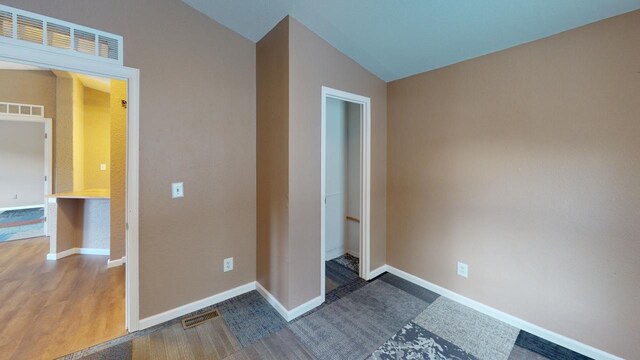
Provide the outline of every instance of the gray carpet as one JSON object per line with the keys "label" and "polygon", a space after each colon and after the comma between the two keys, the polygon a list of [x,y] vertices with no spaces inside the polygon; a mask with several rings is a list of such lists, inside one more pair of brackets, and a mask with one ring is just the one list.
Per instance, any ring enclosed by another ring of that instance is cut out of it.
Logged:
{"label": "gray carpet", "polygon": [[516,328],[444,297],[439,297],[425,310],[415,318],[414,322],[431,332],[449,341],[464,350],[481,359],[504,360],[508,359],[519,332]]}
{"label": "gray carpet", "polygon": [[375,281],[350,294],[326,307],[290,325],[290,328],[317,359],[363,359],[371,354],[410,320],[427,307],[427,303],[385,282]]}
{"label": "gray carpet", "polygon": [[293,333],[287,328],[284,329],[261,340],[252,345],[237,352],[225,360],[251,360],[255,359],[268,360],[313,360],[315,359]]}

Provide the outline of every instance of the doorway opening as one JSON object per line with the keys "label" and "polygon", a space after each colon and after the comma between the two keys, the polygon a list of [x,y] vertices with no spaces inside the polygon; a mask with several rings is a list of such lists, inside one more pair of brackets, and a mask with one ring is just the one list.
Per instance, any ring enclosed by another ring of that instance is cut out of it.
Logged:
{"label": "doorway opening", "polygon": [[321,178],[321,295],[324,301],[326,293],[356,278],[369,279],[370,231],[370,98],[334,89],[323,87],[322,92]]}
{"label": "doorway opening", "polygon": [[48,235],[47,230],[47,210],[45,202],[45,196],[51,193],[52,145],[52,123],[51,118],[44,118],[44,107],[27,104],[0,102],[0,169],[7,169],[0,173],[0,243]]}
{"label": "doorway opening", "polygon": [[[0,217],[8,213],[22,226],[8,227],[0,226],[0,282],[10,289],[0,296],[0,317],[5,320],[5,336],[15,340],[2,348],[12,358],[56,358],[126,334],[126,277],[125,252],[127,120],[127,81],[7,61],[0,61],[0,82],[13,85],[0,91],[0,189],[3,196],[0,200],[4,210]],[[26,217],[39,210],[46,222],[46,227]],[[4,229],[13,229],[15,234],[7,238],[1,236]],[[20,325],[24,319],[32,319],[29,327]],[[38,231],[24,231],[31,226],[41,226]]]}

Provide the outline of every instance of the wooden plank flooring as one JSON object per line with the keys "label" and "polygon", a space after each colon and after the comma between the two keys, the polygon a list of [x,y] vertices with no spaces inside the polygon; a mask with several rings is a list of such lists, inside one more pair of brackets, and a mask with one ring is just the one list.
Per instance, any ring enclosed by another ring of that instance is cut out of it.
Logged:
{"label": "wooden plank flooring", "polygon": [[108,256],[75,255],[55,261],[46,261],[49,245],[47,237],[0,243],[0,325],[0,359],[52,359],[117,337],[125,334],[125,310],[124,295],[125,267],[106,268]]}
{"label": "wooden plank flooring", "polygon": [[180,323],[175,324],[141,337],[133,339],[132,354],[132,359],[139,360],[178,360],[223,359],[240,350],[241,346],[237,339],[228,328],[223,318],[219,317],[189,329],[183,329]]}

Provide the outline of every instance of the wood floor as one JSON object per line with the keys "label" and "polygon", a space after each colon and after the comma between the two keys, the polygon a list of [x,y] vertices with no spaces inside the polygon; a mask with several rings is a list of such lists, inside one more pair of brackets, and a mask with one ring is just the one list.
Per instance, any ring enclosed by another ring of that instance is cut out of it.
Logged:
{"label": "wood floor", "polygon": [[54,261],[45,260],[49,245],[47,237],[0,243],[0,359],[52,359],[125,334],[125,286],[125,271],[123,266],[107,269],[106,265],[108,256],[85,255],[75,255]]}

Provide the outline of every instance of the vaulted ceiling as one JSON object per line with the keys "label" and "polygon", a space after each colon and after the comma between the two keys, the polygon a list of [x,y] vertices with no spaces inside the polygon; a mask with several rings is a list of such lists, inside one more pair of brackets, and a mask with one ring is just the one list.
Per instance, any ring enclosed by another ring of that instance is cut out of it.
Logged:
{"label": "vaulted ceiling", "polygon": [[280,0],[182,0],[223,25],[256,42],[272,29],[285,15],[291,15],[339,50],[385,81],[391,81],[532,41],[593,22],[640,8],[640,0]]}

